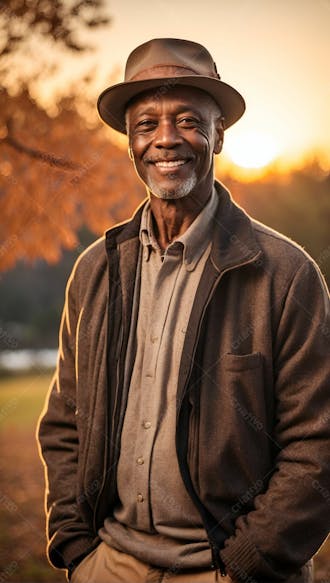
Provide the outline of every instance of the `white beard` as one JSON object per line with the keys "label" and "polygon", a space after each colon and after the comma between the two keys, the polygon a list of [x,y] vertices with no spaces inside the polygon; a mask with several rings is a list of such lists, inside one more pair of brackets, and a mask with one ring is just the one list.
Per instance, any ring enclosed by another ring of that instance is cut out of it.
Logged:
{"label": "white beard", "polygon": [[197,183],[197,177],[194,171],[191,176],[182,182],[176,189],[172,188],[164,189],[166,188],[160,188],[158,184],[153,179],[149,179],[148,187],[152,194],[158,198],[165,200],[177,200],[186,197],[193,189]]}

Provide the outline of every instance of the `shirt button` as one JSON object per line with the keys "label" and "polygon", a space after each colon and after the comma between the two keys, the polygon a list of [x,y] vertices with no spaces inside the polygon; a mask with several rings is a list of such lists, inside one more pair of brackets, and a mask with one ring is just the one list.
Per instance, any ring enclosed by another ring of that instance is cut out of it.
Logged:
{"label": "shirt button", "polygon": [[141,457],[138,457],[136,461],[138,465],[143,465],[144,463],[144,459],[141,455]]}
{"label": "shirt button", "polygon": [[158,339],[158,337],[156,336],[151,335],[151,343],[156,343]]}
{"label": "shirt button", "polygon": [[141,503],[145,500],[144,499],[143,495],[139,493],[137,496],[137,502],[139,503]]}
{"label": "shirt button", "polygon": [[149,421],[145,421],[143,422],[143,426],[145,429],[149,429],[151,426],[151,422]]}

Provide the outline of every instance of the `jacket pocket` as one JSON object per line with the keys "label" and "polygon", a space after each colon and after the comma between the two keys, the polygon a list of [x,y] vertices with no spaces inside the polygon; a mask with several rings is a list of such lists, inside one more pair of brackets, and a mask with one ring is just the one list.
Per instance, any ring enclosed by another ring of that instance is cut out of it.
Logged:
{"label": "jacket pocket", "polygon": [[[259,434],[264,432],[267,413],[266,410],[265,391],[266,391],[263,367],[263,358],[261,352],[256,352],[242,355],[228,353],[224,356],[223,363],[223,371],[220,375],[219,384],[219,397],[226,412],[227,419],[232,421],[232,426],[233,438],[237,444],[241,441],[243,437],[250,438],[251,442],[259,441],[261,437]],[[254,435],[257,432],[259,436]]]}
{"label": "jacket pocket", "polygon": [[255,353],[241,355],[229,353],[225,354],[224,359],[224,366],[226,370],[235,372],[236,371],[242,371],[261,367],[262,363],[262,356],[260,352],[253,352]]}

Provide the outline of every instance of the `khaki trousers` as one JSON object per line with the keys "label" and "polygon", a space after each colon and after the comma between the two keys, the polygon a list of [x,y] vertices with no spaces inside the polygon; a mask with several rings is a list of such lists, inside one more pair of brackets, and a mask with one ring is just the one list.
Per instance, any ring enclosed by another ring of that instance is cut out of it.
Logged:
{"label": "khaki trousers", "polygon": [[129,555],[118,551],[110,547],[102,541],[97,548],[93,551],[77,566],[72,575],[71,583],[214,583],[218,581],[220,583],[230,583],[231,579],[228,577],[221,577],[211,570],[194,572],[193,570],[185,573],[176,572],[175,566],[171,569],[162,569],[156,568],[144,563]]}

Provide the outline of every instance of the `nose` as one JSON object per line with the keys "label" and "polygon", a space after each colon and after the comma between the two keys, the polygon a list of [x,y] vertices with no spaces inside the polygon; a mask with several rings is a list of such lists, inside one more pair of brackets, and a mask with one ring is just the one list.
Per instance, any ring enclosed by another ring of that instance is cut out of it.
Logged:
{"label": "nose", "polygon": [[166,119],[168,120],[162,120],[158,123],[155,135],[154,143],[155,147],[162,148],[172,148],[182,143],[182,138],[175,123],[173,121]]}

